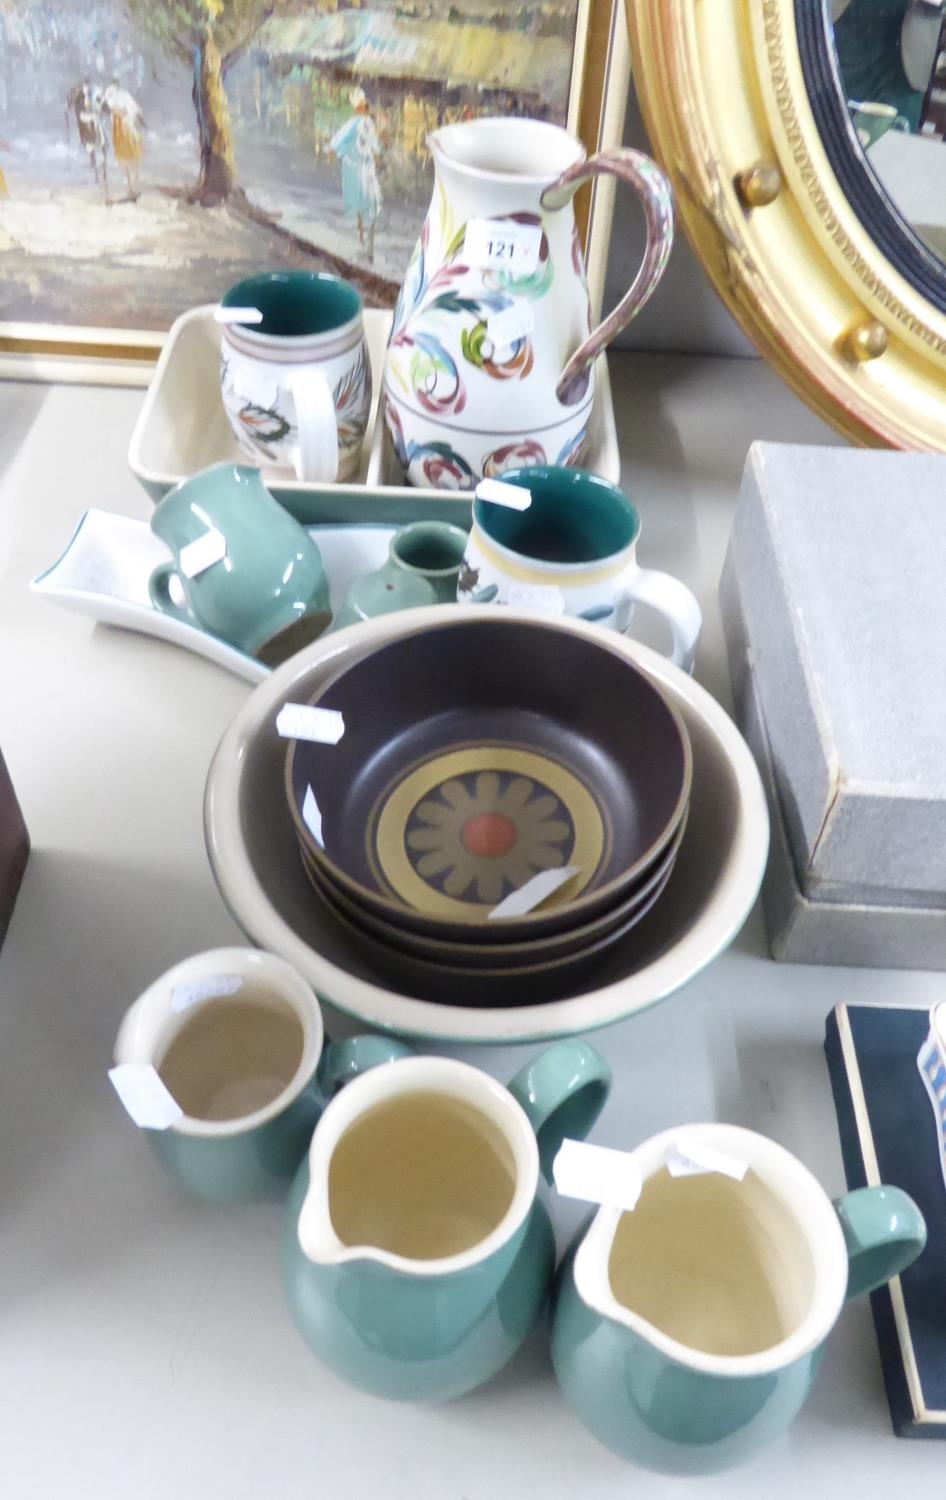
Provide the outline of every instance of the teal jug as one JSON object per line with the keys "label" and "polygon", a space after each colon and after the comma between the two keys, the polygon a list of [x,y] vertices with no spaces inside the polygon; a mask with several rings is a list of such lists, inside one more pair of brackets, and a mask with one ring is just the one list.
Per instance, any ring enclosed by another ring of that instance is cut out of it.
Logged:
{"label": "teal jug", "polygon": [[551,1288],[555,1256],[553,1231],[538,1189],[565,1135],[583,1137],[597,1117],[610,1087],[610,1073],[600,1056],[585,1043],[565,1042],[545,1050],[506,1088],[478,1069],[458,1061],[425,1056],[400,1060],[355,1079],[329,1104],[315,1131],[308,1157],[293,1184],[286,1212],[282,1260],[283,1283],[293,1317],[313,1352],[340,1377],[372,1394],[403,1400],[432,1401],[455,1397],[481,1384],[506,1364],[536,1324]]}
{"label": "teal jug", "polygon": [[[151,517],[151,530],[171,549],[173,561],[159,564],[150,575],[149,594],[153,607],[185,623],[200,628],[273,667],[317,638],[330,623],[329,587],[319,550],[311,535],[270,495],[257,469],[221,461],[183,481],[162,499]],[[175,577],[186,604],[181,605],[172,597],[171,586]]]}
{"label": "teal jug", "polygon": [[633,1212],[602,1206],[567,1256],[557,1284],[552,1355],[560,1387],[577,1416],[609,1448],[638,1465],[668,1473],[713,1473],[747,1459],[789,1425],[810,1391],[828,1337],[846,1299],[869,1292],[910,1265],[925,1246],[925,1224],[913,1201],[895,1187],[855,1190],[833,1204],[807,1169],[781,1146],[748,1130],[712,1123],[659,1134],[631,1154],[644,1186]]}

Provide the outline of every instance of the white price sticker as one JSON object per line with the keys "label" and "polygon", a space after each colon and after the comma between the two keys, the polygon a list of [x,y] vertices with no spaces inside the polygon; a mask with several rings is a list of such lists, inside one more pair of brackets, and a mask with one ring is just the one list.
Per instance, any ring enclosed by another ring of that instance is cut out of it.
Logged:
{"label": "white price sticker", "polygon": [[502,311],[490,314],[487,319],[487,333],[496,350],[507,350],[519,340],[526,337],[534,331],[535,323],[534,312],[531,303],[520,300]]}
{"label": "white price sticker", "polygon": [[183,1111],[151,1064],[125,1063],[111,1068],[108,1075],[128,1114],[139,1127],[160,1130],[165,1130],[183,1116]]}
{"label": "white price sticker", "polygon": [[303,819],[312,835],[320,847],[324,847],[322,832],[322,816],[316,799],[311,787],[308,785],[304,799],[302,811]]}
{"label": "white price sticker", "polygon": [[565,866],[561,868],[541,871],[517,890],[512,892],[488,913],[488,920],[520,916],[532,911],[570,880],[578,873],[577,867]]}
{"label": "white price sticker", "polygon": [[180,549],[180,572],[188,579],[195,578],[216,564],[225,559],[227,553],[226,540],[222,533],[212,528]]}
{"label": "white price sticker", "polygon": [[633,1212],[641,1195],[643,1184],[639,1167],[631,1154],[566,1138],[553,1162],[553,1177],[557,1191],[563,1196]]}
{"label": "white price sticker", "polygon": [[521,224],[511,220],[497,220],[472,218],[467,224],[464,242],[464,251],[468,264],[475,269],[494,268],[506,269],[516,277],[530,276],[538,265],[542,236],[541,225]]}
{"label": "white price sticker", "polygon": [[177,984],[173,989],[171,995],[171,1008],[175,1011],[180,1012],[206,1000],[228,997],[238,992],[243,986],[243,977],[238,975],[216,975]]}
{"label": "white price sticker", "polygon": [[276,728],[281,737],[333,745],[338,743],[344,734],[344,719],[341,711],[312,705],[286,703],[276,718]]}
{"label": "white price sticker", "polygon": [[509,588],[507,601],[510,606],[537,610],[559,615],[565,612],[565,598],[561,589],[554,585],[528,584],[512,583]]}
{"label": "white price sticker", "polygon": [[742,1182],[748,1169],[748,1164],[727,1155],[694,1138],[679,1137],[667,1153],[666,1166],[670,1176],[679,1177],[715,1173],[724,1175]]}
{"label": "white price sticker", "polygon": [[497,479],[486,478],[480,481],[476,487],[475,494],[477,499],[521,511],[528,509],[532,502],[531,491],[524,487]]}
{"label": "white price sticker", "polygon": [[263,314],[259,309],[247,307],[227,307],[219,305],[215,308],[214,315],[216,323],[224,325],[235,325],[239,324],[254,325],[263,324]]}

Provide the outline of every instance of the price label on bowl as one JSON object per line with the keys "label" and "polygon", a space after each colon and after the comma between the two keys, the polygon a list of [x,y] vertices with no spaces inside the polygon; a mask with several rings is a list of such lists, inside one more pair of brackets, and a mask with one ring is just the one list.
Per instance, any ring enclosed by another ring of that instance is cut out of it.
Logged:
{"label": "price label on bowl", "polygon": [[467,222],[464,244],[464,253],[470,266],[477,269],[502,268],[519,277],[531,275],[537,267],[541,245],[542,234],[541,225],[521,224],[511,220],[497,220],[473,218]]}

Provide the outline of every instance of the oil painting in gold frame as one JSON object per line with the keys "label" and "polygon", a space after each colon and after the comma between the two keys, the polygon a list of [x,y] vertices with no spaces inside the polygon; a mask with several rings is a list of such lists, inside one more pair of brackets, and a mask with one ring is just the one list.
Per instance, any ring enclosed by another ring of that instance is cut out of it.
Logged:
{"label": "oil painting in gold frame", "polygon": [[[334,271],[359,285],[368,306],[391,306],[430,197],[431,171],[426,132],[452,120],[499,113],[535,115],[574,129],[591,151],[619,143],[628,87],[628,43],[619,0],[372,0],[366,4],[316,5],[293,0],[72,0],[67,8],[43,0],[0,0],[0,282],[5,292],[0,324],[0,376],[145,384],[171,321],[189,306],[211,301],[248,272],[285,266]],[[604,180],[577,200],[593,302],[601,301],[613,185]]]}

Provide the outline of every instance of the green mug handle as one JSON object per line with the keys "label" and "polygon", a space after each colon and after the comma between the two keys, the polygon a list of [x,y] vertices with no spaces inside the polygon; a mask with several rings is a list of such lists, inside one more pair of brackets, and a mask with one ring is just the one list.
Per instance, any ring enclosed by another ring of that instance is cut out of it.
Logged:
{"label": "green mug handle", "polygon": [[924,1219],[917,1206],[907,1194],[895,1187],[881,1185],[855,1190],[834,1201],[834,1207],[840,1221],[849,1260],[848,1300],[873,1291],[912,1264],[924,1249],[927,1233]]}
{"label": "green mug handle", "polygon": [[541,1169],[546,1181],[552,1182],[552,1165],[564,1138],[584,1139],[595,1123],[608,1097],[612,1080],[611,1069],[602,1056],[588,1043],[577,1041],[563,1041],[547,1048],[516,1074],[508,1086],[510,1092],[524,1110],[537,1137]]}
{"label": "green mug handle", "polygon": [[190,611],[179,606],[171,598],[169,586],[172,576],[176,576],[177,571],[174,565],[169,563],[163,563],[154,568],[149,578],[148,591],[153,606],[162,612],[190,626],[194,626],[198,623]]}
{"label": "green mug handle", "polygon": [[365,1072],[380,1065],[416,1055],[412,1048],[393,1039],[374,1035],[358,1035],[339,1042],[326,1042],[315,1074],[315,1088],[326,1104],[350,1081]]}

